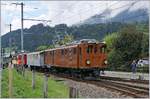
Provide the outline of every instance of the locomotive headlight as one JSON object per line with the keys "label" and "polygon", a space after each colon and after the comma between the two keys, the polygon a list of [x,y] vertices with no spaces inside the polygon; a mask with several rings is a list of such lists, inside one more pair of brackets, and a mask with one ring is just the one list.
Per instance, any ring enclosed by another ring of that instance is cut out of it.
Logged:
{"label": "locomotive headlight", "polygon": [[106,59],[104,62],[106,65],[108,63]]}
{"label": "locomotive headlight", "polygon": [[90,60],[87,60],[86,63],[87,64],[89,65],[91,63]]}

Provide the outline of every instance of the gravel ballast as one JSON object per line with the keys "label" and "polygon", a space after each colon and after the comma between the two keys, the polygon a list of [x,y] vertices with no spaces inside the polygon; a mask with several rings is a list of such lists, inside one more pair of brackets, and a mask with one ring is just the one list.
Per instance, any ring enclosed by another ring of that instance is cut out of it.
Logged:
{"label": "gravel ballast", "polygon": [[75,88],[77,89],[79,94],[79,98],[127,98],[127,97],[131,98],[132,97],[123,94],[117,91],[108,89],[108,88],[101,87],[94,85],[82,82],[79,82],[68,79],[55,77],[53,78],[57,80],[59,79],[60,81],[60,79],[64,81],[64,84],[68,86],[69,87]]}

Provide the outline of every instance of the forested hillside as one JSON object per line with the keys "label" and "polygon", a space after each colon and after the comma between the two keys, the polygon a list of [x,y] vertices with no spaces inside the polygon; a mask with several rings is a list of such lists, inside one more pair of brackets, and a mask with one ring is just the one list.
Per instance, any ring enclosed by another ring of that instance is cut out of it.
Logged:
{"label": "forested hillside", "polygon": [[[110,23],[104,24],[105,23],[97,24],[87,25],[73,26],[69,27],[65,24],[61,24],[54,26],[56,27],[45,26],[42,24],[33,25],[33,26],[28,29],[24,29],[24,49],[27,51],[33,51],[38,47],[44,45],[49,46],[53,44],[53,40],[55,42],[56,40],[63,39],[65,35],[69,35],[68,34],[73,36],[73,40],[88,39],[96,39],[100,41],[104,38],[104,36],[108,34],[109,33],[117,32],[119,30],[123,27],[127,25],[128,24],[117,23],[119,22],[112,22],[114,23]],[[12,48],[15,49],[20,50],[21,44],[20,40],[20,36],[21,32],[20,29],[18,30],[13,31],[10,33],[5,34],[7,35],[2,36],[2,48],[8,48],[10,44],[12,45],[10,46],[16,46]],[[11,43],[9,43],[10,41]]]}

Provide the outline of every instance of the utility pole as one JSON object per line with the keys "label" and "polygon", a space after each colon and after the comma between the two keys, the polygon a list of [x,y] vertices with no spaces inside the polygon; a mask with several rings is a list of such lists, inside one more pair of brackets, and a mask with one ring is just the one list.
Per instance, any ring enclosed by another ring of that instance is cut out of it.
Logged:
{"label": "utility pole", "polygon": [[12,98],[12,94],[13,92],[12,88],[13,84],[13,72],[12,67],[13,69],[13,64],[10,62],[8,67],[9,71],[9,98]]}
{"label": "utility pole", "polygon": [[[9,97],[12,98],[12,94],[13,92],[12,88],[13,84],[13,70],[12,69],[13,67],[11,53],[11,35],[9,38],[9,43],[10,51],[9,49],[10,53],[10,58],[11,62],[7,65],[10,65],[8,66],[9,70]],[[12,24],[10,24],[8,25],[10,29],[10,34],[11,32],[11,28]]]}
{"label": "utility pole", "polygon": [[[11,53],[11,37],[10,35],[9,39],[8,43],[9,41],[9,49],[10,47],[9,51],[10,55]],[[5,25],[9,26],[10,32],[11,34],[11,30],[12,24],[7,24]]]}
{"label": "utility pole", "polygon": [[24,6],[23,2],[21,3],[11,3],[13,4],[22,6],[21,7],[21,52],[24,52],[24,43],[23,38],[24,40],[23,29],[23,6]]}
{"label": "utility pole", "polygon": [[[9,42],[10,54],[11,56],[11,35],[9,38]],[[10,34],[11,32],[11,28],[12,24],[9,24],[10,30]]]}
{"label": "utility pole", "polygon": [[[23,40],[24,36],[23,35],[23,5],[25,4],[21,3],[21,52],[24,52],[24,47],[23,43],[24,45]],[[23,58],[23,57],[22,56],[22,58]]]}
{"label": "utility pole", "polygon": [[11,32],[11,28],[12,24],[9,24],[10,28],[10,32]]}
{"label": "utility pole", "polygon": [[24,17],[23,13],[23,9],[24,5],[23,2],[21,3],[11,3],[13,4],[22,6],[21,7],[21,46],[22,58],[21,57],[22,63],[21,61],[22,67],[22,75],[25,76],[25,67],[23,65],[23,61],[24,53],[23,55],[24,49],[24,37],[23,28],[24,24],[23,21],[25,20],[38,21],[44,21],[49,22],[49,20],[42,20],[30,19],[26,19],[22,18]]}
{"label": "utility pole", "polygon": [[22,58],[21,57],[22,63],[21,61],[22,67],[22,74],[24,77],[25,71],[25,69],[23,65],[23,61],[24,53],[23,55],[24,49],[24,44],[23,40],[24,42],[23,38],[24,40],[23,29],[23,6],[24,6],[23,2],[21,3],[11,3],[13,4],[22,6],[21,7],[21,46]]}
{"label": "utility pole", "polygon": [[43,96],[44,98],[48,98],[48,81],[49,73],[48,75],[45,71],[44,76],[44,80],[43,85],[44,83],[43,88]]}
{"label": "utility pole", "polygon": [[[11,3],[17,5],[21,5],[21,52],[24,52],[24,38],[23,27],[24,29],[23,25],[24,27],[24,22],[22,21],[27,20],[35,21],[39,21],[52,22],[49,20],[44,20],[30,19],[24,19],[24,17],[23,10],[24,12],[23,8],[24,6],[23,2],[21,3]],[[37,8],[36,7],[36,9],[37,9]],[[23,58],[23,57],[22,56],[22,58]]]}

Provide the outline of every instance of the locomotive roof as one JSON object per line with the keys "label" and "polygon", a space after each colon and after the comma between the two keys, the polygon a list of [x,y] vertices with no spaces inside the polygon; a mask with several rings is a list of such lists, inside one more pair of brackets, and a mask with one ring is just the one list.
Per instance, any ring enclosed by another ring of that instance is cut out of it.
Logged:
{"label": "locomotive roof", "polygon": [[[75,44],[71,44],[73,45],[69,44],[71,45],[62,46],[55,48],[44,50],[45,51],[50,51],[58,49],[60,49],[65,48],[63,49],[67,48],[76,47],[80,44],[83,44],[81,43],[77,43]],[[94,42],[90,42],[88,43],[84,43],[87,44],[106,44],[103,42],[96,43]]]}
{"label": "locomotive roof", "polygon": [[60,49],[65,48],[63,49],[73,47],[77,47],[79,45],[71,45],[69,46],[61,46],[57,48],[49,49],[43,51],[50,51],[58,49]]}
{"label": "locomotive roof", "polygon": [[31,52],[27,54],[39,54],[45,51],[38,51],[36,52]]}
{"label": "locomotive roof", "polygon": [[93,39],[83,39],[79,41],[75,41],[71,43],[64,46],[65,45],[61,46],[55,48],[43,50],[41,51],[33,52],[27,53],[30,54],[39,54],[44,52],[45,51],[50,51],[60,49],[64,49],[74,47],[76,47],[81,44],[104,44],[105,46],[105,42],[99,42]]}

